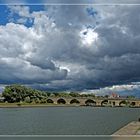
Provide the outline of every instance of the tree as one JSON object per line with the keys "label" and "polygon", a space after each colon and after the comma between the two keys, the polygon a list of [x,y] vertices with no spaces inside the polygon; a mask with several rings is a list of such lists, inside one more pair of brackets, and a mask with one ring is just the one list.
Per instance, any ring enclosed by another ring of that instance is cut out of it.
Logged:
{"label": "tree", "polygon": [[35,102],[40,102],[41,99],[43,99],[47,97],[47,94],[45,92],[29,88],[27,88],[27,87],[15,84],[14,85],[8,86],[6,86],[4,92],[3,90],[2,96],[4,97],[4,101],[10,102],[11,103],[24,101],[22,102],[31,102],[35,100],[40,100],[38,101]]}
{"label": "tree", "polygon": [[106,95],[103,97],[108,98],[109,98],[109,95]]}
{"label": "tree", "polygon": [[31,101],[29,96],[28,96],[23,100],[27,103],[30,103]]}
{"label": "tree", "polygon": [[73,92],[72,92],[68,94],[72,97],[80,97],[80,94]]}
{"label": "tree", "polygon": [[46,103],[47,103],[47,99],[46,98],[42,98],[40,101],[40,103],[43,103],[41,104]]}

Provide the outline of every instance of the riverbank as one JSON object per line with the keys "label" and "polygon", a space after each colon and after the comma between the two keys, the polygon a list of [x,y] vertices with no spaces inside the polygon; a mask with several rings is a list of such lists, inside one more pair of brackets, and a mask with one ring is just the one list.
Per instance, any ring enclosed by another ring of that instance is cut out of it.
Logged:
{"label": "riverbank", "polygon": [[126,106],[128,107],[113,106],[90,106],[86,105],[72,104],[47,104],[43,103],[45,104],[41,103],[0,103],[0,108],[25,108],[40,107],[106,107],[117,108],[115,107],[120,108],[140,108],[140,107],[132,107]]}
{"label": "riverbank", "polygon": [[113,136],[117,136],[128,135],[140,135],[140,122],[136,121],[132,121],[134,122],[131,122],[117,131],[113,134]]}
{"label": "riverbank", "polygon": [[79,105],[73,104],[58,104],[60,105],[56,104],[34,104],[26,103],[22,104],[14,103],[0,103],[0,108],[24,108],[28,107],[26,108],[35,107],[81,107]]}

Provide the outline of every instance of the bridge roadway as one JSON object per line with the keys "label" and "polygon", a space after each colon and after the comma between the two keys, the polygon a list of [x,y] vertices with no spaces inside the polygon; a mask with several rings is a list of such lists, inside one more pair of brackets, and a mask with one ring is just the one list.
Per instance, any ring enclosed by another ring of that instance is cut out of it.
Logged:
{"label": "bridge roadway", "polygon": [[127,106],[136,107],[140,107],[140,99],[131,99],[125,98],[127,99],[121,98],[101,98],[85,97],[57,97],[59,98],[53,97],[51,97],[47,99],[47,103],[60,104],[67,104],[65,105],[72,104],[76,104],[82,106],[82,105],[97,106]]}

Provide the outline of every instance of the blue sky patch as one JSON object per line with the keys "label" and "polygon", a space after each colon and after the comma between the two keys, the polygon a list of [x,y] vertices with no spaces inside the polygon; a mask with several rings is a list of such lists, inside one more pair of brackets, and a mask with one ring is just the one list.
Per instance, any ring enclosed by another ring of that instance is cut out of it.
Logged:
{"label": "blue sky patch", "polygon": [[[13,13],[11,16],[11,12],[7,5],[0,5],[0,25],[5,25],[10,22],[21,24],[25,25],[27,27],[31,27],[33,24],[33,18],[22,17],[18,15],[20,14],[16,13]],[[30,10],[29,12],[32,13],[33,11],[37,12],[38,11],[43,11],[44,9],[44,5],[26,5],[24,6],[28,6]]]}
{"label": "blue sky patch", "polygon": [[90,8],[85,9],[87,10],[88,14],[94,17],[99,13],[95,10],[96,9]]}
{"label": "blue sky patch", "polygon": [[6,5],[0,5],[0,25],[5,25],[9,20],[7,16],[8,14],[9,16],[9,12],[10,12],[7,7]]}

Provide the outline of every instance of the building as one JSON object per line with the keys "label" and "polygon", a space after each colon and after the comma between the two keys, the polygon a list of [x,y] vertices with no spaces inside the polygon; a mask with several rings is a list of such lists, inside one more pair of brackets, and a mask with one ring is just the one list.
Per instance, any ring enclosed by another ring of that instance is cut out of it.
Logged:
{"label": "building", "polygon": [[110,96],[109,94],[109,98],[119,98],[120,96],[118,94],[114,93],[113,92]]}

